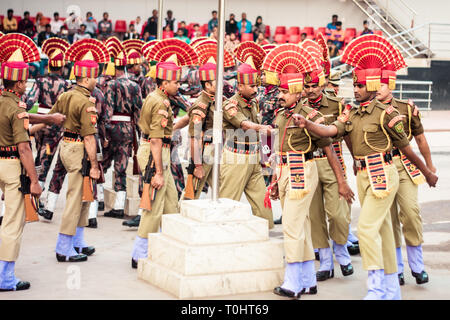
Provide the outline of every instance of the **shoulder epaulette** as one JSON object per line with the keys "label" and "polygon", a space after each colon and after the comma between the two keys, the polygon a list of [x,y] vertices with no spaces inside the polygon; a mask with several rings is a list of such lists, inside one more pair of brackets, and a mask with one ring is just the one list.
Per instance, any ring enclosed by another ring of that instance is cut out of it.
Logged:
{"label": "shoulder epaulette", "polygon": [[395,112],[395,107],[394,107],[391,105],[387,107],[386,108],[385,110],[387,114],[391,114],[394,110]]}
{"label": "shoulder epaulette", "polygon": [[312,110],[312,111],[308,113],[307,118],[311,119],[315,117],[318,113],[319,112],[315,109]]}

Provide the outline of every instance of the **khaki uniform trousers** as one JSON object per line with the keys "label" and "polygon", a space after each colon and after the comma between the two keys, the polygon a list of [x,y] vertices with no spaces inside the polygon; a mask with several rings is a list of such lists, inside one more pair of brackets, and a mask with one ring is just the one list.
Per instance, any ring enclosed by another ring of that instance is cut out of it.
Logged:
{"label": "khaki uniform trousers", "polygon": [[80,171],[82,167],[82,160],[84,156],[84,143],[80,142],[73,142],[61,141],[60,154],[62,163],[67,171],[68,179],[68,188],[66,196],[66,205],[64,209],[60,230],[61,234],[75,236],[77,227],[84,227],[88,225],[88,218],[90,202],[82,201],[83,181],[83,177]]}
{"label": "khaki uniform trousers", "polygon": [[282,208],[282,223],[284,239],[284,250],[287,263],[310,261],[315,259],[311,233],[310,207],[318,181],[318,174],[316,164],[314,160],[310,160],[305,163],[305,177],[306,183],[305,188],[310,190],[300,200],[293,200],[289,199],[289,186],[290,172],[288,166],[278,167],[276,171],[279,178],[278,185],[280,201]]}
{"label": "khaki uniform trousers", "polygon": [[265,208],[264,202],[266,187],[262,174],[262,168],[260,162],[259,153],[247,155],[234,153],[226,149],[223,149],[220,171],[220,179],[219,198],[228,198],[240,202],[243,191],[244,192],[251,206],[254,215],[268,220],[269,229],[273,228],[274,224],[273,219],[273,214],[271,208]]}
{"label": "khaki uniform trousers", "polygon": [[345,245],[347,242],[350,220],[350,207],[344,199],[339,199],[338,185],[336,177],[326,157],[315,160],[318,172],[318,185],[314,194],[310,208],[310,216],[312,228],[312,238],[314,248],[329,248],[329,237],[340,245]]}
{"label": "khaki uniform trousers", "polygon": [[19,159],[2,159],[0,162],[0,187],[5,197],[5,210],[0,231],[0,260],[11,262],[16,261],[18,258],[24,227],[25,223],[25,218],[24,199],[22,194],[19,190],[21,184],[20,182],[21,166]]}
{"label": "khaki uniform trousers", "polygon": [[[213,167],[214,157],[214,146],[211,142],[211,144],[209,144],[204,147],[203,156],[203,164],[204,176],[198,183],[197,191],[196,191],[195,195],[195,199],[199,199],[199,198],[204,187],[206,182],[210,186],[212,186]],[[184,196],[185,191],[183,191],[183,194],[180,199],[183,200],[185,199]]]}
{"label": "khaki uniform trousers", "polygon": [[[142,215],[138,230],[138,236],[147,239],[148,237],[148,233],[154,233],[158,232],[161,225],[162,214],[167,214],[178,213],[178,195],[170,168],[170,148],[163,147],[162,150],[163,171],[164,183],[163,187],[157,191],[155,199],[152,202],[152,210],[142,210]],[[137,154],[137,159],[141,172],[145,172],[145,168],[148,162],[150,151],[150,143],[146,142],[141,142]]]}
{"label": "khaki uniform trousers", "polygon": [[423,228],[418,201],[418,186],[412,181],[402,163],[399,156],[393,158],[394,163],[398,170],[400,183],[399,184],[399,188],[395,197],[391,210],[392,225],[394,233],[396,248],[401,247],[402,243],[402,230],[404,235],[406,244],[409,246],[420,246],[423,242]]}
{"label": "khaki uniform trousers", "polygon": [[397,168],[392,164],[390,165],[385,165],[385,170],[388,181],[389,192],[388,196],[382,199],[376,198],[372,190],[369,179],[367,170],[358,171],[357,176],[357,182],[358,194],[361,206],[361,210],[357,228],[360,248],[363,265],[364,270],[377,270],[384,269],[386,274],[391,274],[397,272],[396,253],[395,244],[390,213],[390,209],[399,186],[399,180]]}

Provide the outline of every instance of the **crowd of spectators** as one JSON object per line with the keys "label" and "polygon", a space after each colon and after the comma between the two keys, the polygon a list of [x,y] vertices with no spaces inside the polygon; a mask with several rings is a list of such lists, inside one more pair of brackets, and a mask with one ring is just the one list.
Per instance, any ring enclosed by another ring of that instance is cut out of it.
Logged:
{"label": "crowd of spectators", "polygon": [[[10,8],[0,25],[0,30],[5,33],[12,32],[20,32],[34,39],[39,46],[50,37],[59,37],[65,39],[70,43],[87,38],[96,38],[100,40],[104,40],[113,35],[117,35],[121,40],[132,39],[141,39],[145,41],[156,39],[159,15],[157,10],[153,10],[151,15],[148,19],[143,21],[140,16],[128,24],[123,20],[119,20],[124,23],[119,33],[116,20],[115,28],[109,17],[108,12],[104,12],[101,20],[97,22],[89,10],[84,20],[74,12],[70,13],[68,18],[61,18],[58,12],[54,12],[52,19],[44,17],[40,11],[33,19],[28,11],[24,12],[23,18],[14,15],[14,11]],[[227,50],[233,51],[241,41],[254,41],[261,45],[276,42],[276,43],[291,42],[297,43],[307,39],[313,39],[318,33],[307,33],[297,27],[297,32],[293,38],[289,38],[290,34],[286,34],[286,37],[277,37],[277,29],[272,36],[269,27],[265,25],[261,16],[257,17],[254,23],[247,19],[247,14],[243,11],[240,21],[236,20],[235,14],[231,13],[225,25],[225,46]],[[185,21],[178,22],[174,15],[172,10],[168,10],[163,21],[163,38],[174,37],[189,43],[197,37],[206,36],[216,40],[218,36],[218,14],[216,10],[211,12],[211,18],[207,24],[192,23],[187,25]],[[348,42],[358,35],[374,33],[369,28],[369,21],[364,21],[362,31],[358,33],[354,32],[349,35],[335,13],[325,28],[318,28],[326,37],[331,57],[338,56]]]}

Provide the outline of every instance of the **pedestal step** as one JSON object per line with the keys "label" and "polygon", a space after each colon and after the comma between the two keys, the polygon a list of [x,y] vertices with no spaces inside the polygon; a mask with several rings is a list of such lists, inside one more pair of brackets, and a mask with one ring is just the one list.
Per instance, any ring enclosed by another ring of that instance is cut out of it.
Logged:
{"label": "pedestal step", "polygon": [[199,222],[185,217],[180,214],[166,214],[162,216],[162,233],[167,236],[187,245],[204,245],[227,244],[254,241],[263,241],[269,239],[268,230],[268,220],[255,216],[250,219],[242,221],[236,221],[215,223],[211,222]]}
{"label": "pedestal step", "polygon": [[283,268],[283,241],[278,239],[263,241],[216,245],[189,246],[168,237],[161,233],[150,233],[148,240],[148,249],[149,259],[156,262],[160,265],[184,275],[192,275],[211,274],[231,272],[258,271]]}
{"label": "pedestal step", "polygon": [[193,276],[185,276],[173,271],[147,259],[140,259],[138,265],[138,277],[148,282],[153,285],[169,292],[179,298],[184,299],[206,297],[267,291],[273,290],[274,287],[279,286],[282,282],[284,270],[282,268],[270,270],[258,271],[227,273]]}
{"label": "pedestal step", "polygon": [[[128,194],[125,202],[125,206],[124,211],[125,215],[130,216],[136,216],[138,212],[140,203],[140,198],[138,197],[128,197]],[[104,193],[105,211],[107,211],[114,207],[115,200],[116,196],[116,192],[112,189],[107,187],[104,187]]]}
{"label": "pedestal step", "polygon": [[252,218],[252,212],[249,204],[238,202],[230,199],[222,198],[216,202],[212,202],[211,200],[202,199],[194,200],[185,200],[181,202],[181,207],[180,214],[185,217],[202,222],[210,222],[241,221]]}

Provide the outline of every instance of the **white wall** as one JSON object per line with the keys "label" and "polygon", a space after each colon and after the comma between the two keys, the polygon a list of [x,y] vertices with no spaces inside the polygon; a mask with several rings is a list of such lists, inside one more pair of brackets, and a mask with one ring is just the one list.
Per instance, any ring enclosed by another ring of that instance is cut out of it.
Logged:
{"label": "white wall", "polygon": [[[338,14],[345,27],[351,27],[362,28],[362,22],[365,18],[364,14],[355,6],[351,0],[227,0],[226,5],[227,18],[232,11],[240,21],[241,12],[246,12],[249,20],[253,23],[258,15],[262,15],[264,23],[272,26],[272,33],[276,25],[293,26],[310,26],[317,27],[324,26],[331,21],[331,14]],[[2,11],[5,16],[7,8],[13,8],[16,15],[22,15],[25,10],[29,11],[33,16],[40,11],[46,16],[52,17],[54,11],[58,11],[60,15],[66,17],[66,9],[68,5],[79,5],[84,19],[86,11],[92,11],[96,20],[100,20],[104,11],[108,12],[112,20],[123,19],[129,21],[134,20],[137,15],[146,20],[150,15],[153,9],[157,9],[158,0],[62,0],[58,1],[40,0],[0,0]],[[211,11],[217,8],[218,0],[164,0],[164,12],[171,8],[174,13],[175,18],[189,22],[207,23],[211,16]]]}

